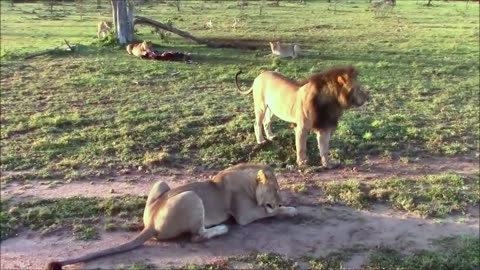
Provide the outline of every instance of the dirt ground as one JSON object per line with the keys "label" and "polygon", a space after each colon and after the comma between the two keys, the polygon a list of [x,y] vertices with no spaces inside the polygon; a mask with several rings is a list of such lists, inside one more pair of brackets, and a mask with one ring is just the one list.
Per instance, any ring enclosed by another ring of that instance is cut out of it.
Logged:
{"label": "dirt ground", "polygon": [[[81,265],[74,265],[65,269],[88,269],[96,267],[110,269],[122,264],[129,264],[140,261],[157,265],[158,267],[179,266],[189,263],[204,264],[234,255],[247,254],[251,252],[274,252],[297,258],[307,255],[312,256],[324,256],[333,251],[349,248],[358,250],[345,266],[350,269],[359,269],[365,261],[369,250],[384,246],[407,252],[432,247],[431,240],[447,236],[460,234],[479,235],[479,215],[476,209],[470,217],[453,217],[441,220],[425,219],[379,206],[374,207],[368,211],[361,211],[345,207],[322,204],[312,188],[306,194],[293,192],[286,188],[282,188],[282,195],[286,203],[298,208],[300,215],[294,219],[270,219],[257,222],[244,227],[232,223],[228,234],[203,243],[191,243],[186,239],[165,242],[149,241],[142,247],[130,252],[97,260]],[[35,232],[28,232],[6,240],[1,243],[1,269],[41,269],[50,260],[60,260],[119,244],[132,239],[137,233],[126,232],[102,233],[98,241],[76,241],[71,234],[61,233],[57,235],[42,236]],[[63,184],[51,187],[40,181],[27,188],[19,184],[13,183],[2,186],[1,194],[3,198],[13,196],[18,200],[79,196],[92,197],[105,197],[129,194],[146,195],[154,181],[163,180],[174,186],[193,181],[208,179],[215,172],[208,172],[194,176],[179,172],[169,175],[158,175],[135,173],[116,177],[113,181],[105,179],[97,179],[93,182],[86,181]],[[478,173],[478,161],[461,158],[430,158],[407,163],[381,159],[371,161],[356,168],[352,167],[325,171],[306,175],[296,172],[279,173],[278,177],[281,188],[298,182],[312,183],[319,180],[335,180],[356,179],[364,181],[382,179],[398,176],[419,177],[426,174],[451,173],[467,175]],[[112,188],[116,191],[110,194]]]}

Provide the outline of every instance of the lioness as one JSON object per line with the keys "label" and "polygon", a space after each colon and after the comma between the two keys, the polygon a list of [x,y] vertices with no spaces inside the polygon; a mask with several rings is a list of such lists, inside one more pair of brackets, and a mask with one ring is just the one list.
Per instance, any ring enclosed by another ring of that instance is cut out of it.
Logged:
{"label": "lioness", "polygon": [[112,22],[102,21],[98,23],[97,28],[97,38],[100,39],[100,35],[102,35],[102,38],[105,38],[106,34],[112,30]]}
{"label": "lioness", "polygon": [[143,41],[142,43],[134,44],[130,44],[126,46],[126,49],[129,54],[132,55],[139,57],[141,57],[145,55],[146,53],[154,51],[153,50],[153,46],[151,42],[152,41]]}
{"label": "lioness", "polygon": [[361,83],[357,80],[358,72],[353,66],[333,68],[324,72],[313,74],[303,82],[296,82],[289,79],[276,72],[263,72],[255,79],[250,90],[242,92],[238,83],[238,76],[242,71],[238,72],[235,77],[236,86],[241,94],[246,95],[253,92],[255,119],[254,127],[257,143],[262,145],[265,141],[262,130],[263,125],[268,141],[275,137],[271,130],[271,123],[275,116],[285,121],[295,124],[297,164],[302,165],[307,162],[306,153],[306,139],[308,132],[313,129],[316,133],[318,146],[321,158],[322,166],[329,168],[328,157],[330,139],[344,110],[354,106],[360,106],[369,100],[368,94],[361,89]]}
{"label": "lioness", "polygon": [[96,252],[80,257],[57,262],[48,263],[48,270],[60,270],[62,266],[92,260],[97,258],[130,250],[141,245],[153,236],[160,240],[170,239],[185,233],[191,233],[191,241],[195,242],[204,240],[227,233],[229,228],[225,225],[220,225],[232,216],[240,225],[245,225],[263,218],[277,216],[285,216],[292,217],[298,214],[294,207],[285,207],[280,205],[279,187],[273,171],[269,166],[249,164],[240,164],[221,171],[209,181],[191,183],[172,189],[164,182],[157,182],[150,191],[147,199],[143,217],[145,227],[141,233],[131,241],[119,246]]}
{"label": "lioness", "polygon": [[271,48],[272,54],[272,55],[276,55],[282,57],[290,57],[295,58],[300,55],[301,51],[300,46],[296,44],[282,44],[278,41],[274,43],[270,42],[269,43]]}

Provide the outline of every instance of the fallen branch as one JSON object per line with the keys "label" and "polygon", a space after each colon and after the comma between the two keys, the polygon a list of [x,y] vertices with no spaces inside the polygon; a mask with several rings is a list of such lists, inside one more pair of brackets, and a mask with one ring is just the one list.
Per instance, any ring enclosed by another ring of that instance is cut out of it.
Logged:
{"label": "fallen branch", "polygon": [[73,52],[75,48],[75,46],[71,46],[68,41],[64,39],[64,41],[68,48],[62,49],[60,49],[61,45],[56,47],[52,49],[49,49],[35,53],[27,55],[24,59],[26,60],[34,58],[40,56],[44,55],[57,51],[64,51]]}
{"label": "fallen branch", "polygon": [[68,46],[69,50],[69,51],[73,51],[74,50],[74,46],[73,48],[65,38],[64,40],[65,44]]}
{"label": "fallen branch", "polygon": [[196,37],[187,32],[183,31],[172,26],[161,23],[155,20],[140,16],[135,16],[134,24],[139,24],[148,25],[168,31],[178,35],[188,40],[195,42],[199,44],[204,44],[209,47],[216,48],[231,48],[252,49],[256,49],[256,46],[249,45],[240,43],[242,41],[235,41],[228,43],[221,42],[217,42],[202,38]]}
{"label": "fallen branch", "polygon": [[55,51],[58,50],[60,46],[58,46],[55,48],[46,50],[35,53],[28,55],[24,58],[26,60],[43,55],[45,55]]}

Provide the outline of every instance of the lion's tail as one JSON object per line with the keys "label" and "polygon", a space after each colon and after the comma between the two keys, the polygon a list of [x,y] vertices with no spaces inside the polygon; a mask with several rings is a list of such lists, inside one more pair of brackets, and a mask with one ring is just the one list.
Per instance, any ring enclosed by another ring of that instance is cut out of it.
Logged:
{"label": "lion's tail", "polygon": [[139,235],[132,240],[126,243],[119,246],[110,248],[89,254],[80,257],[58,262],[50,262],[47,267],[48,270],[61,270],[63,266],[92,260],[101,257],[128,251],[141,245],[154,235],[156,229],[152,228],[145,228]]}
{"label": "lion's tail", "polygon": [[247,91],[242,91],[240,86],[239,85],[238,81],[238,77],[242,72],[242,70],[240,70],[235,76],[235,82],[238,90],[240,94],[245,95],[246,95],[250,94],[253,90],[253,88],[251,88]]}

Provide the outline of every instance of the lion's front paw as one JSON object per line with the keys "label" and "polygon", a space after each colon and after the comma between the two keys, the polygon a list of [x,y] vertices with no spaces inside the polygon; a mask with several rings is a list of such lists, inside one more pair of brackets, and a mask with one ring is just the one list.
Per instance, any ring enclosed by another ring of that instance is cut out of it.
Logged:
{"label": "lion's front paw", "polygon": [[298,166],[302,166],[307,165],[308,160],[306,159],[299,159],[301,160],[297,160],[297,164]]}
{"label": "lion's front paw", "polygon": [[323,168],[328,170],[331,169],[335,169],[340,167],[340,164],[338,163],[323,163],[322,161],[322,166]]}
{"label": "lion's front paw", "polygon": [[272,136],[267,136],[267,140],[272,141],[275,137],[276,139],[276,135],[270,135]]}
{"label": "lion's front paw", "polygon": [[264,139],[260,140],[257,140],[257,144],[261,146],[262,145],[266,144],[268,141]]}

